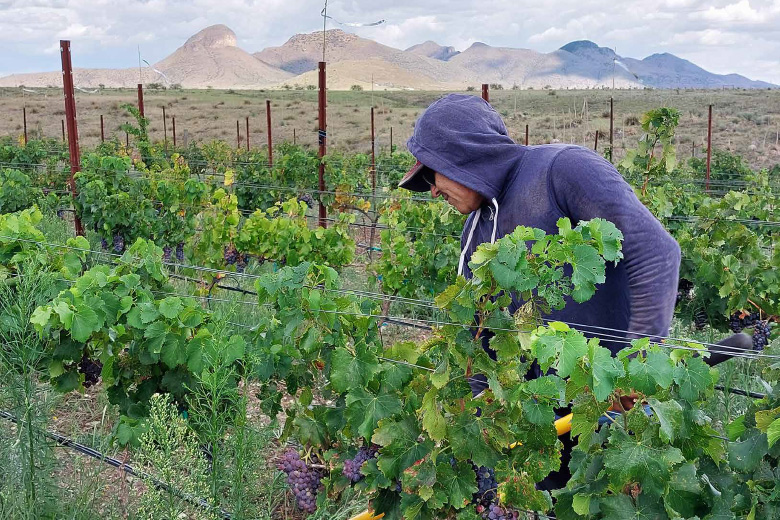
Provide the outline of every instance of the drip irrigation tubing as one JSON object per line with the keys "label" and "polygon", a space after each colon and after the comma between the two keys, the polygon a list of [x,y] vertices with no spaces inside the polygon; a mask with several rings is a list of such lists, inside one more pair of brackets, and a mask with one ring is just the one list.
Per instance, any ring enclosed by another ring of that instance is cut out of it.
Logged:
{"label": "drip irrigation tubing", "polygon": [[[82,444],[57,433],[43,430],[39,430],[39,432],[59,445],[93,458],[118,469],[130,475],[152,483],[156,487],[182,499],[197,507],[217,514],[226,520],[230,520],[232,516],[229,512],[210,504],[205,499],[190,494],[162,481],[148,473],[135,469],[131,466],[117,459],[108,456],[95,449]],[[18,425],[20,420],[9,412],[0,410],[0,417]]]}

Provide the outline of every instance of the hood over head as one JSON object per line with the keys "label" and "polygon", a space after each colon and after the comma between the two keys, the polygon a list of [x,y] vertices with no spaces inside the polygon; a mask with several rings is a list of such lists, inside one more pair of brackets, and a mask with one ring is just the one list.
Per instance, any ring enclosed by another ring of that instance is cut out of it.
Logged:
{"label": "hood over head", "polygon": [[418,119],[412,136],[407,143],[407,148],[422,164],[448,178],[480,193],[488,201],[499,198],[511,172],[515,169],[523,153],[523,147],[517,145],[509,136],[501,117],[489,103],[476,96],[460,94],[449,94],[432,103]]}

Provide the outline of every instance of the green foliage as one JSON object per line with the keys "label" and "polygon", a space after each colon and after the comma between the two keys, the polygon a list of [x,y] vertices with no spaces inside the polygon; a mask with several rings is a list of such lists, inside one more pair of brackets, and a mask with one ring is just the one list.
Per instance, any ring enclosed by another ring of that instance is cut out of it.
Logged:
{"label": "green foliage", "polygon": [[429,202],[415,201],[410,194],[398,190],[380,206],[379,224],[385,228],[380,230],[380,242],[382,253],[371,266],[379,278],[383,293],[412,298],[429,298],[442,291],[454,281],[460,248],[459,234],[466,219],[449,205],[434,201]]}
{"label": "green foliage", "polygon": [[33,186],[30,177],[22,171],[14,169],[0,169],[0,213],[9,213],[28,208],[36,203],[39,199],[43,198],[43,193],[41,189]]}
{"label": "green foliage", "polygon": [[[713,149],[710,167],[710,178],[716,186],[718,181],[748,181],[753,172],[740,156],[731,153],[725,150]],[[700,158],[697,157],[689,159],[688,164],[689,167],[698,179],[704,179],[706,172],[706,158]]]}
{"label": "green foliage", "polygon": [[[664,107],[649,111],[641,117],[641,124],[644,134],[639,140],[638,148],[627,150],[624,158],[619,165],[620,170],[628,176],[635,176],[644,178],[643,193],[648,182],[651,177],[659,177],[672,172],[676,166],[676,152],[673,142],[674,133],[679,121],[680,112],[673,108]],[[656,148],[661,145],[661,152],[660,157],[656,157]]]}
{"label": "green foliage", "polygon": [[334,267],[342,267],[350,263],[354,258],[355,244],[348,232],[348,225],[355,220],[353,215],[339,214],[337,222],[326,228],[317,227],[313,230],[309,229],[306,217],[307,205],[294,199],[290,199],[265,210],[258,210],[245,221],[235,240],[235,246],[238,251],[257,256],[261,261],[273,260],[283,264],[294,265],[307,261]]}

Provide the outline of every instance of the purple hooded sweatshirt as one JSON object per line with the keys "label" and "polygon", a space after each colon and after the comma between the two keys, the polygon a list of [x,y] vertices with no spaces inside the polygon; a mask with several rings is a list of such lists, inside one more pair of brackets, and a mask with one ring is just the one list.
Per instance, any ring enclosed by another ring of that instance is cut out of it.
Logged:
{"label": "purple hooded sweatshirt", "polygon": [[[642,203],[612,164],[591,150],[568,144],[529,146],[518,145],[510,138],[499,114],[485,101],[475,96],[450,94],[432,103],[416,122],[414,133],[406,145],[411,153],[426,166],[484,196],[485,203],[468,217],[461,239],[462,256],[459,271],[470,278],[468,262],[478,245],[497,240],[522,225],[556,233],[558,218],[567,217],[574,223],[598,217],[611,221],[624,235],[623,250],[624,258],[615,266],[612,262],[607,265],[605,283],[598,286],[595,295],[587,302],[579,303],[567,298],[565,309],[551,312],[546,318],[566,322],[589,336],[599,337],[602,344],[614,352],[628,345],[627,338],[646,336],[662,337],[668,334],[676,299],[681,250],[674,239]],[[522,302],[515,300],[509,310],[513,313]]]}

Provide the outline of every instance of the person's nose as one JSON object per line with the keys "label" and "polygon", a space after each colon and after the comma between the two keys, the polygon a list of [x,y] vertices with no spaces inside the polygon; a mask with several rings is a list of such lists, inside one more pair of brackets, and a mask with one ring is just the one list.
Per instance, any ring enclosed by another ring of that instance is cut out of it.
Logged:
{"label": "person's nose", "polygon": [[430,188],[431,194],[433,198],[437,198],[441,193],[439,189],[434,185],[431,185]]}

